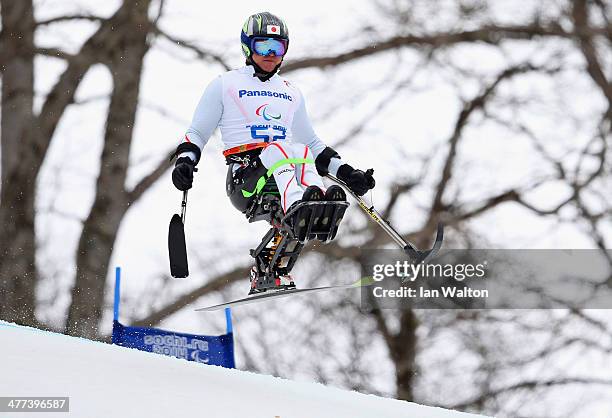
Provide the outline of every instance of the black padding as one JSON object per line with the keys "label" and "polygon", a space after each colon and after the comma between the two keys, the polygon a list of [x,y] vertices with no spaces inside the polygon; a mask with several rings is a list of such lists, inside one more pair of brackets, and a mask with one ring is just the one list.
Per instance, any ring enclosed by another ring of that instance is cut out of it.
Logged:
{"label": "black padding", "polygon": [[176,278],[184,278],[189,275],[187,255],[184,230],[184,225],[179,214],[174,214],[169,225],[168,245],[171,275]]}
{"label": "black padding", "polygon": [[324,176],[329,173],[329,165],[332,158],[340,158],[340,156],[335,150],[330,147],[326,147],[315,159],[315,166],[319,175]]}
{"label": "black padding", "polygon": [[[252,202],[256,197],[255,195],[247,198],[242,195],[242,190],[252,191],[256,187],[258,179],[266,174],[267,169],[263,165],[258,157],[247,166],[238,168],[234,172],[231,164],[228,168],[228,173],[226,179],[226,191],[231,202],[237,209],[244,213],[248,210]],[[274,183],[274,178],[270,177],[267,181]],[[268,188],[267,184],[264,191]]]}
{"label": "black padding", "polygon": [[192,152],[195,154],[196,158],[195,162],[196,166],[199,161],[201,156],[201,152],[200,148],[196,145],[190,142],[184,142],[180,144],[179,145],[174,153],[171,158],[174,158],[184,152]]}

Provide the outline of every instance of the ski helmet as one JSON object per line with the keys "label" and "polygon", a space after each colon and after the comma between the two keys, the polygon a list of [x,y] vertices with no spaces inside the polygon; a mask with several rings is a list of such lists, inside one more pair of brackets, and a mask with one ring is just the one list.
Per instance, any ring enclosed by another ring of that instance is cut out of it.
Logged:
{"label": "ski helmet", "polygon": [[[254,65],[257,74],[264,72],[252,61],[253,49],[253,39],[259,37],[280,39],[286,41],[285,53],[288,48],[289,40],[288,28],[284,21],[280,18],[268,12],[254,14],[248,17],[242,28],[241,35],[241,43],[243,54],[245,55],[247,65]],[[278,69],[278,66],[269,74],[270,78]]]}

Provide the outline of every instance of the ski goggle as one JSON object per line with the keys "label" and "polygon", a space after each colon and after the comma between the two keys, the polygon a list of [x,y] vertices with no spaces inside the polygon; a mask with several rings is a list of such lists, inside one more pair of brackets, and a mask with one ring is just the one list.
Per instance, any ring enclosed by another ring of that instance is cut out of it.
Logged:
{"label": "ski goggle", "polygon": [[286,53],[288,44],[287,40],[283,39],[272,38],[254,37],[251,43],[251,48],[253,52],[259,55],[263,56],[267,56],[272,54],[273,52],[275,56],[282,56]]}

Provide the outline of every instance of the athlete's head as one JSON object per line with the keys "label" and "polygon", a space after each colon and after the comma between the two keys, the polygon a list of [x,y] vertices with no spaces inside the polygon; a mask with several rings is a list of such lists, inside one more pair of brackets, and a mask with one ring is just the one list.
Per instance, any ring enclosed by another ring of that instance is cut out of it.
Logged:
{"label": "athlete's head", "polygon": [[289,38],[287,26],[282,19],[268,12],[253,14],[247,19],[242,28],[241,35],[242,50],[246,58],[246,64],[254,67],[255,71],[255,75],[263,81],[267,80],[273,76],[278,70],[287,51],[289,43]]}

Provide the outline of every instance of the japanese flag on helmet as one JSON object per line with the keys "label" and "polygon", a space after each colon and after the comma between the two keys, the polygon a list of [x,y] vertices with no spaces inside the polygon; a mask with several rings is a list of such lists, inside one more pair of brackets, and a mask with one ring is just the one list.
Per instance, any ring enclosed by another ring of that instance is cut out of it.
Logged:
{"label": "japanese flag on helmet", "polygon": [[279,25],[267,25],[267,34],[275,34],[277,35],[281,33],[281,30]]}

